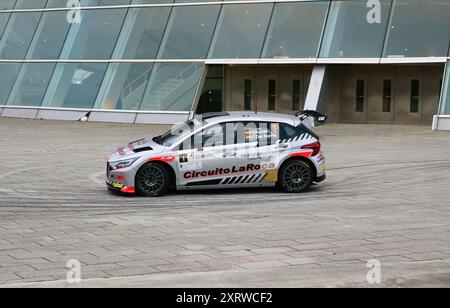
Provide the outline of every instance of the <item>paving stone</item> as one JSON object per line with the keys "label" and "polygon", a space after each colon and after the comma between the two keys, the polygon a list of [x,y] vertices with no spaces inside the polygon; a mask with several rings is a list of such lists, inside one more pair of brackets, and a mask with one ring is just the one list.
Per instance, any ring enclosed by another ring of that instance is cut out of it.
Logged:
{"label": "paving stone", "polygon": [[[0,284],[19,282],[29,283],[65,279],[67,261],[72,258],[81,261],[83,279],[163,275],[167,277],[188,277],[192,274],[226,275],[229,281],[238,282],[251,274],[253,281],[277,281],[277,285],[295,286],[288,277],[290,273],[302,273],[301,286],[327,286],[344,282],[360,283],[367,271],[365,262],[370,259],[379,259],[384,269],[391,266],[389,273],[395,272],[397,276],[424,277],[437,273],[448,273],[450,253],[450,211],[448,207],[450,180],[450,134],[442,132],[431,132],[429,127],[420,126],[326,125],[318,127],[329,168],[327,181],[314,186],[309,193],[297,195],[279,193],[272,189],[259,189],[201,192],[181,192],[154,199],[125,197],[109,194],[95,176],[101,178],[105,168],[102,157],[112,149],[142,136],[148,136],[163,132],[167,126],[17,120],[0,118],[0,155],[10,162],[0,175],[13,172],[14,176],[0,176]],[[346,272],[355,273],[350,280],[345,277]],[[34,177],[37,167],[41,166],[39,177]],[[347,152],[351,144],[352,154]]]}

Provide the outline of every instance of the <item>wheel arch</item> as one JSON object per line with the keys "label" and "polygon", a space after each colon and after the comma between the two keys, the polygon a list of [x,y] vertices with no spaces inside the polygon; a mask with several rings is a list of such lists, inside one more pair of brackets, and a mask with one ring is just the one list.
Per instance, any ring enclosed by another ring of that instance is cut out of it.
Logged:
{"label": "wheel arch", "polygon": [[313,179],[316,179],[317,177],[317,170],[313,162],[307,158],[305,157],[299,156],[297,157],[290,157],[283,161],[280,165],[278,171],[278,181],[280,181],[281,175],[282,174],[280,174],[283,169],[283,167],[287,164],[292,161],[301,161],[306,163],[311,169],[313,173]]}
{"label": "wheel arch", "polygon": [[141,165],[135,175],[135,180],[136,182],[136,177],[138,173],[139,170],[146,165],[153,164],[157,164],[162,166],[166,168],[168,171],[170,175],[170,185],[168,185],[172,188],[175,188],[177,183],[176,174],[174,169],[169,163],[159,160],[150,160],[152,161],[148,161]]}

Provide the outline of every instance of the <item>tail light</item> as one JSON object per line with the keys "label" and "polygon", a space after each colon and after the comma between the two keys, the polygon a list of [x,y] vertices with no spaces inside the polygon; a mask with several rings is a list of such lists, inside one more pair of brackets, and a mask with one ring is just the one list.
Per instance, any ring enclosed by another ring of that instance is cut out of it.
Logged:
{"label": "tail light", "polygon": [[315,142],[315,143],[303,146],[302,149],[306,149],[313,150],[313,152],[311,156],[315,156],[319,154],[321,150],[321,146],[320,142]]}

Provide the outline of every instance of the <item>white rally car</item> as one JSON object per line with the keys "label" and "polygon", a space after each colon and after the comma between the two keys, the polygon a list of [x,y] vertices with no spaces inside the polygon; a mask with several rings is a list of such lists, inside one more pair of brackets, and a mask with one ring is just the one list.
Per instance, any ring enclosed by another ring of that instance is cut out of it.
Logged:
{"label": "white rally car", "polygon": [[149,139],[138,140],[118,149],[115,153],[107,157],[107,188],[125,193],[136,193],[146,196],[160,196],[172,188],[179,190],[279,186],[284,192],[299,193],[306,191],[312,184],[324,181],[326,177],[325,162],[318,136],[311,130],[314,125],[314,121],[325,122],[326,117],[314,112],[307,111],[294,115],[247,112],[227,112],[206,114],[195,118],[174,128],[165,134]]}

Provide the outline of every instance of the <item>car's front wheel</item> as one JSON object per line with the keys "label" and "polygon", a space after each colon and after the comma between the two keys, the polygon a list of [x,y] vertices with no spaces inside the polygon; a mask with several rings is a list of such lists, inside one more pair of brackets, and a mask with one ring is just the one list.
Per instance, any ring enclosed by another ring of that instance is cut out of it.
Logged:
{"label": "car's front wheel", "polygon": [[156,197],[162,195],[167,192],[170,184],[170,174],[166,167],[160,164],[156,163],[150,163],[145,165],[140,168],[136,175],[136,190],[138,194],[149,197]]}
{"label": "car's front wheel", "polygon": [[280,171],[280,185],[285,192],[290,193],[301,193],[307,191],[312,184],[313,180],[313,172],[310,166],[306,162],[299,160],[292,160],[284,165]]}

